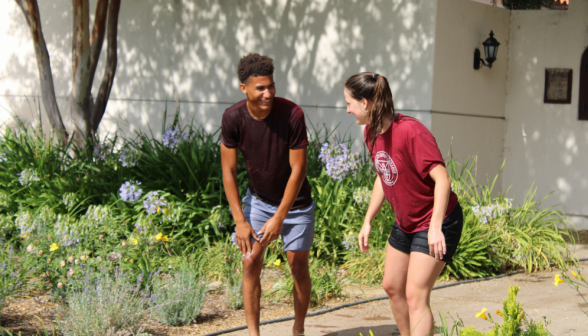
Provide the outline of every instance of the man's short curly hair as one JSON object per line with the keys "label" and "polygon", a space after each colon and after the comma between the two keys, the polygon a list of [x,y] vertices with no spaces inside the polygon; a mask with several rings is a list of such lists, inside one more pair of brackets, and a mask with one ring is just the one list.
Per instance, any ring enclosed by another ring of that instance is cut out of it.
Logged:
{"label": "man's short curly hair", "polygon": [[273,59],[266,56],[263,56],[256,53],[252,54],[250,53],[240,59],[238,66],[238,73],[239,79],[241,83],[245,83],[250,76],[256,76],[254,77],[273,75],[274,69],[273,63]]}

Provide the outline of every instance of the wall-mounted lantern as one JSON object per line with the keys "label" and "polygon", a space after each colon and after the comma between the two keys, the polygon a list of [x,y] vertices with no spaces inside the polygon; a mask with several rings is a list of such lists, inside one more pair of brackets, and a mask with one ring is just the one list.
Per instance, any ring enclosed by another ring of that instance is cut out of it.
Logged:
{"label": "wall-mounted lantern", "polygon": [[486,63],[480,56],[480,50],[476,47],[474,54],[474,69],[477,70],[483,65],[491,68],[494,61],[496,61],[496,57],[498,49],[498,47],[500,44],[494,37],[493,31],[490,32],[490,37],[483,42],[486,59]]}

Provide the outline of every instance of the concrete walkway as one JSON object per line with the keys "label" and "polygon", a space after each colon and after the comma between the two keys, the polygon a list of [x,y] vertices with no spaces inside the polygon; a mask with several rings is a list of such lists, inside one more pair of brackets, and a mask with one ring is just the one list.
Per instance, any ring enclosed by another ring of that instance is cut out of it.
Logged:
{"label": "concrete walkway", "polygon": [[[527,316],[535,320],[545,316],[551,323],[548,328],[553,335],[588,335],[588,317],[580,309],[588,311],[588,307],[574,289],[564,283],[554,287],[554,276],[560,272],[555,268],[552,272],[542,272],[530,274],[521,274],[483,282],[471,283],[433,291],[431,302],[433,312],[437,322],[439,312],[449,313],[456,318],[458,314],[466,325],[476,326],[481,331],[488,331],[493,326],[488,322],[474,316],[485,306],[496,321],[503,321],[493,312],[498,309],[502,310],[502,301],[506,298],[508,287],[517,283],[521,288],[518,297]],[[400,335],[394,321],[388,301],[384,300],[351,307],[314,317],[306,318],[306,335],[311,336],[325,335],[330,336],[358,336],[360,332],[365,336],[371,331],[377,336]],[[282,336],[291,335],[292,321],[261,326],[262,335],[277,335]],[[588,245],[581,245],[576,248],[577,258],[588,258]],[[579,268],[588,278],[588,262],[581,262]],[[248,332],[245,330],[228,334],[235,336],[247,336]],[[583,290],[584,295],[588,300],[588,291]],[[385,296],[383,289],[381,294],[374,296]],[[450,317],[448,323],[453,324]]]}

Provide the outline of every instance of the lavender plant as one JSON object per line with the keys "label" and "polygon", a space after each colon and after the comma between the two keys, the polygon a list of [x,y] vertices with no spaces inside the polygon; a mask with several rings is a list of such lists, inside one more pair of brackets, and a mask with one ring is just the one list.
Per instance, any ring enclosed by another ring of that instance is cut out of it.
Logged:
{"label": "lavender plant", "polygon": [[242,270],[241,253],[234,245],[229,247],[226,255],[224,273],[224,280],[226,281],[225,296],[225,304],[231,309],[239,309],[243,308],[242,281]]}
{"label": "lavender plant", "polygon": [[150,287],[146,285],[142,273],[137,277],[136,281],[132,281],[133,275],[117,269],[111,274],[107,272],[94,273],[90,270],[82,275],[80,279],[66,294],[66,300],[67,306],[61,307],[59,326],[64,336],[111,335],[124,331],[136,334],[142,330],[142,319],[149,313],[150,295]]}
{"label": "lavender plant", "polygon": [[123,184],[122,184],[119,190],[120,192],[119,194],[122,200],[126,202],[137,202],[142,194],[142,189],[139,188],[139,185],[141,185],[141,182],[131,181],[127,181]]}
{"label": "lavender plant", "polygon": [[185,265],[179,271],[167,279],[160,277],[155,277],[153,284],[153,293],[151,297],[151,305],[153,308],[151,315],[157,319],[162,324],[173,326],[182,326],[188,324],[197,317],[204,304],[208,286],[206,280],[202,279],[198,279],[198,271]]}
{"label": "lavender plant", "polygon": [[5,305],[8,298],[18,293],[23,285],[24,275],[18,268],[16,257],[14,253],[12,245],[8,246],[4,244],[0,244],[0,312]]}

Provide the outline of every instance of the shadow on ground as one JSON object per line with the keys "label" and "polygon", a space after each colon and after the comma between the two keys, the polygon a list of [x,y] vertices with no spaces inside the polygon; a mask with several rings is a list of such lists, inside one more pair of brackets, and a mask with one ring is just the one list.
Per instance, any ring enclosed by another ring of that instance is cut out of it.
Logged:
{"label": "shadow on ground", "polygon": [[325,334],[325,336],[359,336],[361,332],[362,336],[370,336],[370,329],[374,335],[383,336],[392,336],[401,335],[398,328],[396,324],[387,324],[389,325],[384,325],[368,327],[359,327],[350,329],[342,330]]}

